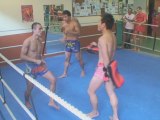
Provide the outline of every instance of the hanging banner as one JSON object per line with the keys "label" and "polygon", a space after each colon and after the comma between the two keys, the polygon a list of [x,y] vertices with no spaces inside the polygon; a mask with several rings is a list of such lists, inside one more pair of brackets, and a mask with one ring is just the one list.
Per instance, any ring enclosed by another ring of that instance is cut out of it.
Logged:
{"label": "hanging banner", "polygon": [[21,7],[22,17],[22,21],[25,22],[33,22],[34,21],[33,16],[33,9],[32,5],[22,5]]}

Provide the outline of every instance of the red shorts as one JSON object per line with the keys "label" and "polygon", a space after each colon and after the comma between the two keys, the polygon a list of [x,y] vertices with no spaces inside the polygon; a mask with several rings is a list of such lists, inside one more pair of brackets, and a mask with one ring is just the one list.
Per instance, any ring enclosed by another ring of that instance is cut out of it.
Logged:
{"label": "red shorts", "polygon": [[94,72],[94,77],[98,77],[97,78],[105,81],[105,82],[109,80],[109,78],[107,77],[105,77],[105,72],[103,71],[104,63],[98,63],[95,73]]}
{"label": "red shorts", "polygon": [[26,74],[27,73],[34,77],[35,78],[40,75],[41,76],[42,76],[46,73],[48,72],[48,68],[47,68],[46,64],[44,64],[38,65],[32,62],[26,62],[26,68],[27,66],[26,70]]}
{"label": "red shorts", "polygon": [[143,25],[136,25],[135,27],[135,31],[138,32],[145,32],[145,26]]}

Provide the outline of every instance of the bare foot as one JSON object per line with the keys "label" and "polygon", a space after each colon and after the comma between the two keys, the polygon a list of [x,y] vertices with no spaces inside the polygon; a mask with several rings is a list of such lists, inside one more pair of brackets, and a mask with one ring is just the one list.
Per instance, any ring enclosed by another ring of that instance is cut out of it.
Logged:
{"label": "bare foot", "polygon": [[56,109],[57,110],[59,110],[61,108],[52,101],[50,101],[48,105]]}
{"label": "bare foot", "polygon": [[87,114],[87,116],[91,118],[95,118],[95,117],[99,116],[99,112],[93,112],[95,111],[92,112]]}
{"label": "bare foot", "polygon": [[82,69],[81,76],[82,77],[86,76],[85,75],[84,69],[83,71]]}
{"label": "bare foot", "polygon": [[115,117],[111,116],[110,115],[109,120],[119,120],[118,117]]}
{"label": "bare foot", "polygon": [[25,102],[26,107],[29,109],[33,108],[32,107],[29,101],[27,102]]}
{"label": "bare foot", "polygon": [[63,78],[67,77],[67,74],[62,74],[62,75],[57,78]]}

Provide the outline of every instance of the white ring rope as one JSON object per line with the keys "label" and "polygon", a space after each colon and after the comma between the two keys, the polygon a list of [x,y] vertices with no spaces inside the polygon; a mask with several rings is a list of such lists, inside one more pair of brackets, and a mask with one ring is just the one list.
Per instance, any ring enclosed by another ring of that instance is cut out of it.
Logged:
{"label": "white ring rope", "polygon": [[3,104],[7,110],[13,120],[16,120],[16,118],[9,107],[6,103],[3,102],[5,102],[1,95],[0,94],[0,98]]}
{"label": "white ring rope", "polygon": [[4,60],[13,68],[21,75],[23,76],[37,87],[46,94],[53,99],[63,106],[65,108],[71,112],[79,118],[83,120],[93,120],[90,118],[79,110],[70,104],[68,103],[64,100],[58,96],[54,93],[49,90],[49,89],[45,87],[30,76],[26,74],[19,68],[11,62],[4,56],[0,53],[0,57]]}
{"label": "white ring rope", "polygon": [[[62,53],[65,53],[65,51],[59,51],[60,52],[46,53],[46,54],[44,54],[46,57],[48,55],[62,54]],[[21,61],[21,59],[19,58],[18,59],[10,59],[11,62]],[[146,49],[153,50],[154,50],[146,47],[142,47]],[[156,49],[154,49],[155,52],[160,52],[160,50],[156,50]],[[2,63],[6,63],[5,61],[2,61],[0,62],[1,65]],[[83,47],[81,49],[86,49],[86,47]],[[134,46],[135,44],[132,44]],[[130,43],[131,44],[131,43]]]}
{"label": "white ring rope", "polygon": [[27,30],[31,30],[31,28],[27,28],[23,29],[18,29],[6,30],[0,31],[1,32],[7,32],[14,31]]}
{"label": "white ring rope", "polygon": [[[49,15],[49,17],[53,17],[51,16],[56,17],[56,19],[59,18],[61,18],[61,16],[55,15],[46,14],[47,18]],[[141,24],[147,26],[159,27],[159,25],[149,24],[143,23],[145,24]],[[134,24],[138,24],[140,23],[134,22],[129,22]],[[83,24],[91,24],[89,23],[80,23]],[[97,25],[97,22],[90,22],[92,23],[96,23]],[[55,21],[56,23],[58,21],[59,23],[60,21],[57,20],[57,21]],[[125,22],[122,20],[117,20],[120,21]],[[117,23],[117,21],[114,22]],[[49,23],[51,23],[50,21]]]}
{"label": "white ring rope", "polygon": [[63,45],[60,43],[53,43],[51,44],[46,45],[48,46],[52,46],[59,45]]}
{"label": "white ring rope", "polygon": [[[7,49],[11,48],[22,47],[22,45],[17,45],[13,46],[1,47],[0,50]],[[92,35],[88,35],[79,37],[80,38],[84,38],[96,36],[100,35],[102,34],[96,34]],[[57,39],[53,40],[46,41],[46,42],[47,43],[61,41]],[[45,43],[44,41],[41,43]]]}
{"label": "white ring rope", "polygon": [[[152,38],[153,40],[154,37],[147,36],[138,34],[127,32],[122,32],[125,34],[129,34],[139,36],[148,38]],[[158,40],[160,40],[160,38],[155,38]]]}
{"label": "white ring rope", "polygon": [[[13,46],[1,47],[0,50],[9,49],[11,48],[22,47],[22,45],[15,45],[17,46]],[[146,37],[151,38],[153,39],[155,37],[146,36],[132,33],[127,32],[123,32],[123,34],[130,34],[140,36],[148,38]],[[102,34],[95,34],[93,35],[80,36],[79,38],[85,38],[89,37],[98,36]],[[57,42],[61,40],[56,39],[54,40],[45,41],[47,42],[45,43]],[[59,53],[63,53],[65,51],[61,51],[59,52],[44,54],[45,55],[51,55]],[[22,59],[11,59],[13,60],[9,60],[12,61],[18,61]],[[0,64],[3,63],[5,63],[5,61],[1,61]],[[155,39],[159,41],[160,39],[160,38],[157,38]],[[153,51],[160,52],[159,50],[155,50]],[[42,42],[43,44],[46,42]],[[113,33],[115,33],[114,31]],[[144,48],[146,48],[145,46]],[[133,45],[134,45],[134,44],[133,43]]]}
{"label": "white ring rope", "polygon": [[154,51],[156,52],[160,52],[160,51],[155,49]]}
{"label": "white ring rope", "polygon": [[146,47],[138,45],[132,44],[133,43],[123,42],[129,45],[130,45],[137,47],[142,48],[149,50],[153,50],[153,49]]}
{"label": "white ring rope", "polygon": [[17,45],[13,46],[1,47],[0,50],[12,48],[22,47],[22,45]]}
{"label": "white ring rope", "polygon": [[[9,61],[15,62],[16,61],[20,61],[22,59],[19,58],[17,59],[12,59]],[[5,63],[7,63],[5,61],[1,61],[0,64]]]}
{"label": "white ring rope", "polygon": [[[33,30],[30,28],[26,28],[24,29],[16,29],[6,30],[0,31],[1,32],[6,32],[15,31],[19,31],[24,30],[22,31],[27,30],[31,30],[29,31]],[[48,26],[43,26],[43,28],[46,28]]]}
{"label": "white ring rope", "polygon": [[45,56],[48,55],[53,55],[58,54],[65,53],[65,51],[57,51],[59,52],[49,53],[44,54]]}
{"label": "white ring rope", "polygon": [[[58,23],[51,25],[47,26],[50,28],[55,26],[59,26],[60,28],[60,24],[56,24]],[[46,25],[45,27],[47,27]]]}
{"label": "white ring rope", "polygon": [[[33,30],[30,28],[27,28],[23,29],[16,29],[6,30],[0,31],[1,32],[9,32],[16,31],[20,31],[31,30],[29,31]],[[60,26],[60,23],[55,23],[57,24],[49,25],[48,27],[50,28],[54,26]],[[47,26],[43,26],[43,28],[46,28]],[[88,23],[87,23],[85,24],[90,24]]]}
{"label": "white ring rope", "polygon": [[[147,26],[159,27],[159,25],[149,24],[141,24]],[[131,22],[131,23],[138,24],[140,23],[135,22]]]}
{"label": "white ring rope", "polygon": [[[148,26],[159,27],[159,25],[149,24],[143,23],[145,24],[140,24],[143,25]],[[138,24],[140,23],[134,22],[129,22],[134,24]],[[124,21],[123,20],[119,20],[117,21],[122,21],[124,24]]]}
{"label": "white ring rope", "polygon": [[[51,55],[59,54],[64,53],[66,52],[64,51],[57,51],[59,52],[48,53],[44,54],[44,56]],[[20,61],[22,59],[19,58],[17,59],[10,59],[11,62]],[[7,63],[5,61],[1,61],[0,64],[5,63]],[[87,47],[82,47],[79,49],[85,49]]]}
{"label": "white ring rope", "polygon": [[98,36],[102,34],[95,34],[93,35],[80,36],[79,38],[85,38],[89,37]]}
{"label": "white ring rope", "polygon": [[[6,30],[0,31],[1,32],[15,31],[26,30],[31,30],[31,28],[27,28],[23,29],[18,29],[10,30]],[[156,27],[160,27],[159,25],[147,24],[141,24],[143,25]],[[55,26],[60,26],[58,25],[49,25],[48,27]],[[135,22],[131,22],[129,23],[140,24],[136,22]],[[45,28],[48,26],[43,26],[43,28]],[[89,23],[82,23],[85,24],[91,24]],[[122,20],[117,20],[120,21],[125,22]],[[91,23],[95,23],[97,22],[93,22]],[[114,22],[117,23],[117,22],[118,21]]]}
{"label": "white ring rope", "polygon": [[[22,47],[22,45],[17,45],[13,46],[1,47],[0,50],[13,48]],[[51,40],[49,41],[45,41],[48,43],[52,42],[56,42],[60,40]],[[44,43],[46,42],[41,42]]]}
{"label": "white ring rope", "polygon": [[[22,45],[17,45],[13,46],[1,47],[0,50],[11,48],[22,47]],[[124,32],[122,33],[129,34],[145,37],[151,38],[155,38],[153,37],[142,35],[136,34],[127,32]],[[98,36],[102,34],[95,34],[93,35],[80,36],[79,38],[85,38],[89,37]],[[61,41],[57,39],[54,40],[45,41],[48,42],[46,43]],[[160,40],[160,38],[156,38],[156,40]],[[114,31],[113,33],[115,33]],[[43,41],[42,43],[44,43]]]}
{"label": "white ring rope", "polygon": [[[17,102],[18,104],[19,102],[19,104],[23,109],[29,116],[32,120],[36,120],[36,118],[28,109],[23,103],[16,95],[12,90],[2,78],[1,80],[2,82],[7,89]],[[0,55],[2,58],[1,54]]]}
{"label": "white ring rope", "polygon": [[[47,40],[46,43],[55,42],[61,41],[59,40],[55,39],[57,40]],[[44,43],[46,42],[41,42]]]}

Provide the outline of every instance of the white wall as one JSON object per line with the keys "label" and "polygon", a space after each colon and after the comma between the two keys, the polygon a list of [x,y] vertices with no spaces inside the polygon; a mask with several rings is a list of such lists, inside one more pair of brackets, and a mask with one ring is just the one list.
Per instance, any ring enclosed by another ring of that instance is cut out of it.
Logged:
{"label": "white wall", "polygon": [[[30,32],[30,27],[32,23],[33,22],[22,22],[21,9],[21,5],[32,5],[33,7],[33,13],[34,21],[40,22],[43,26],[44,25],[43,6],[44,5],[49,5],[53,4],[57,5],[64,4],[64,9],[70,10],[72,13],[72,0],[0,0],[0,36],[8,35],[12,34],[16,34]],[[96,25],[99,20],[99,16],[91,16],[89,17],[78,17],[79,20],[82,25],[82,26],[87,25]],[[146,10],[146,1],[148,0],[134,0],[135,2],[135,8],[140,5],[142,6],[142,8]],[[116,14],[115,19],[118,19],[122,17],[122,15],[117,15]],[[15,30],[17,31],[7,31],[9,30]],[[20,30],[16,30],[18,29],[20,29]],[[21,30],[23,29],[25,29],[25,30]],[[29,30],[26,30],[27,28]],[[3,32],[6,31],[8,32]]]}
{"label": "white wall", "polygon": [[16,34],[29,32],[31,31],[30,29],[32,22],[22,22],[21,5],[32,5],[33,7],[33,13],[34,21],[40,22],[43,26],[44,24],[43,7],[43,5],[48,5],[53,4],[57,5],[61,4],[61,3],[66,0],[61,1],[63,0],[0,0],[0,36],[8,35],[12,34]]}
{"label": "white wall", "polygon": [[[21,5],[20,0],[16,0],[13,2],[11,4],[9,0],[0,0],[0,24],[1,22],[0,27],[0,31],[13,30],[16,29],[23,29],[27,27],[29,23],[24,23],[22,22],[21,13]],[[0,34],[6,33],[4,32],[2,32],[2,33],[0,32]],[[15,32],[10,32],[13,33]]]}
{"label": "white wall", "polygon": [[135,2],[134,7],[135,11],[138,6],[142,7],[142,10],[146,12],[148,12],[148,0],[134,0],[134,4]]}

